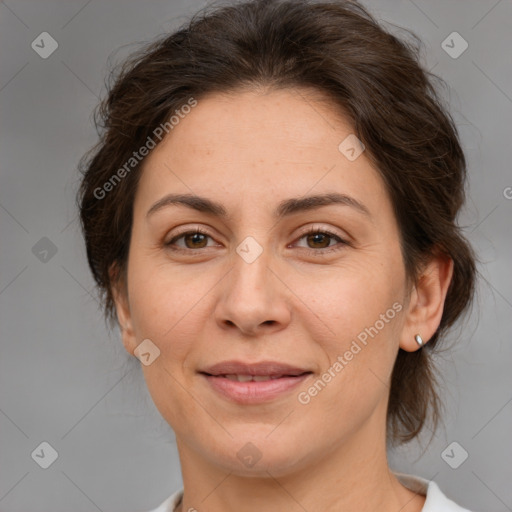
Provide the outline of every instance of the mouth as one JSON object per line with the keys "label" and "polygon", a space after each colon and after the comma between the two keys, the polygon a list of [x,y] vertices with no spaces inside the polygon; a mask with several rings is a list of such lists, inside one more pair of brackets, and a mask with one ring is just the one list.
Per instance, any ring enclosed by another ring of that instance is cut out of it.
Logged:
{"label": "mouth", "polygon": [[246,363],[235,361],[229,361],[217,364],[199,372],[205,379],[209,385],[210,389],[223,398],[236,403],[245,405],[262,403],[271,401],[288,393],[314,373],[310,370],[277,362],[267,361],[256,363]]}
{"label": "mouth", "polygon": [[227,374],[225,375],[210,375],[213,377],[220,377],[225,378],[232,381],[243,382],[263,382],[271,380],[279,379],[285,377],[297,377],[297,375],[254,375],[232,374]]}

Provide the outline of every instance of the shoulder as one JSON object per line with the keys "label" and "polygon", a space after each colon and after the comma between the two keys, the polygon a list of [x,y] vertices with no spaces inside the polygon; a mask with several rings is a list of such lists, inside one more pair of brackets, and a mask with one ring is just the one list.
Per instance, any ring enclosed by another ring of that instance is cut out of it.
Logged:
{"label": "shoulder", "polygon": [[451,500],[444,494],[436,483],[417,476],[394,472],[394,474],[402,484],[414,492],[420,493],[426,496],[426,500],[422,512],[472,512],[467,509],[460,506]]}
{"label": "shoulder", "polygon": [[162,503],[157,507],[146,512],[174,512],[175,508],[180,502],[183,494],[183,490],[179,490],[174,493]]}

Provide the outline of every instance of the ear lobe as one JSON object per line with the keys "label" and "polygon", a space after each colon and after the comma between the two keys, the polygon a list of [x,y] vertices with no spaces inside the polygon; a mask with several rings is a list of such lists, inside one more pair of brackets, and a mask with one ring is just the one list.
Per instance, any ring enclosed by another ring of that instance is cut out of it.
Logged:
{"label": "ear lobe", "polygon": [[137,345],[132,323],[132,319],[130,309],[128,295],[125,282],[123,278],[117,274],[117,270],[113,265],[109,272],[111,279],[111,288],[116,310],[117,317],[122,337],[123,344],[127,352],[132,355]]}
{"label": "ear lobe", "polygon": [[412,292],[400,342],[400,348],[406,351],[411,352],[421,348],[415,339],[415,335],[420,335],[425,345],[434,334],[441,321],[447,292],[453,275],[453,260],[447,255],[442,252],[433,256],[421,275]]}

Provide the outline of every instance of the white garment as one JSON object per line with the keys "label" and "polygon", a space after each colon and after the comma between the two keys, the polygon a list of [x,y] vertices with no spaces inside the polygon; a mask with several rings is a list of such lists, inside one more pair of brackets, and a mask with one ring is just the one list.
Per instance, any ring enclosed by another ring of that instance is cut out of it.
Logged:
{"label": "white garment", "polygon": [[[426,496],[426,500],[423,507],[422,512],[470,512],[469,510],[461,507],[445,496],[436,483],[417,476],[394,472],[395,475],[404,486],[415,492]],[[158,507],[148,512],[174,512],[182,497],[183,489],[173,494]]]}

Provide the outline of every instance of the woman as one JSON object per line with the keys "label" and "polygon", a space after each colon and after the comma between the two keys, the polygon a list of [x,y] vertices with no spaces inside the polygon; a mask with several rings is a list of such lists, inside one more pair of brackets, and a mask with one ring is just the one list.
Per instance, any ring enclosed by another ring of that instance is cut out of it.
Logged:
{"label": "woman", "polygon": [[434,482],[393,472],[388,466],[386,448],[416,438],[425,426],[435,429],[440,411],[431,358],[437,344],[472,301],[475,275],[474,255],[455,222],[464,199],[465,161],[453,122],[442,106],[413,48],[388,33],[357,3],[340,1],[317,3],[295,1],[248,1],[195,16],[188,25],[143,50],[124,65],[100,111],[104,128],[100,143],[84,161],[80,197],[81,217],[91,271],[104,297],[107,318],[118,320],[126,350],[140,359],[148,388],[159,411],[175,432],[184,486],[154,511],[374,511],[431,512],[464,510],[448,499]]}

